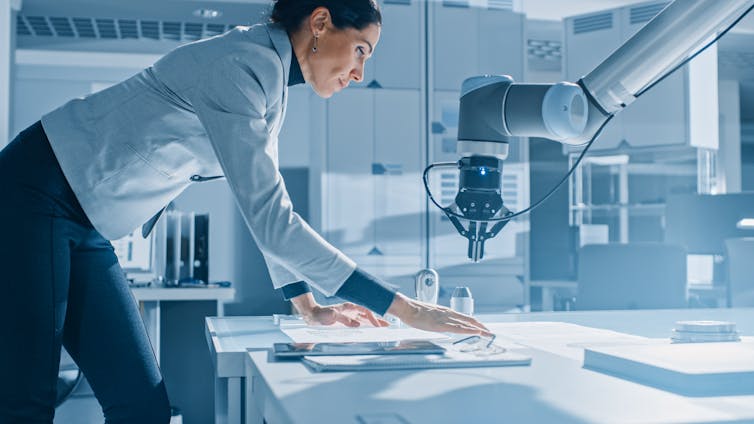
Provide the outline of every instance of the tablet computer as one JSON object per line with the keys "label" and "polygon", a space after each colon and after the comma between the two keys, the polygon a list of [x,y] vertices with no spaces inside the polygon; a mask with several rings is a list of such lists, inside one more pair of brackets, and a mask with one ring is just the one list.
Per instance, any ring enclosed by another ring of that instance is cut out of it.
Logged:
{"label": "tablet computer", "polygon": [[328,355],[361,355],[402,354],[442,354],[446,349],[432,342],[425,340],[401,340],[403,341],[385,342],[358,342],[336,343],[331,342],[315,343],[275,343],[273,347],[273,352],[275,356],[282,357],[319,356]]}

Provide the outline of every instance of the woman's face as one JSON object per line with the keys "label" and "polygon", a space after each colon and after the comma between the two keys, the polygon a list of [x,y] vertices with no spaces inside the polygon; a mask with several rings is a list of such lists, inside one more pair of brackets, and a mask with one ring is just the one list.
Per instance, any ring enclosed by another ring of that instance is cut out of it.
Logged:
{"label": "woman's face", "polygon": [[[335,93],[347,87],[351,81],[362,81],[364,77],[364,68],[366,60],[370,58],[379,40],[380,34],[380,25],[372,24],[360,30],[352,28],[340,29],[333,26],[327,9],[321,8],[314,11],[310,20],[310,40],[305,63],[301,63],[303,76],[321,98],[329,98]],[[316,52],[312,50],[315,34],[317,35],[316,46]]]}

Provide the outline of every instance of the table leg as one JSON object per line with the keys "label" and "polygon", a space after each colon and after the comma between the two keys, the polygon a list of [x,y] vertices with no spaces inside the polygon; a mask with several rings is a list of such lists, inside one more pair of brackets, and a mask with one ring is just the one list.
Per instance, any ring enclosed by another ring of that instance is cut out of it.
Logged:
{"label": "table leg", "polygon": [[247,375],[245,383],[246,388],[245,393],[245,424],[265,424],[263,410],[260,406],[263,402],[261,390],[257,387],[255,387],[258,382],[258,378],[252,374],[247,372]]}
{"label": "table leg", "polygon": [[541,294],[542,302],[541,311],[554,311],[554,291],[548,287],[541,287]]}
{"label": "table leg", "polygon": [[242,396],[243,388],[243,378],[237,377],[228,378],[228,424],[239,424],[243,423],[243,402],[244,400]]}
{"label": "table leg", "polygon": [[217,317],[223,317],[224,315],[224,301],[218,300],[217,303],[217,310],[216,308]]}
{"label": "table leg", "polygon": [[229,378],[215,378],[215,424],[242,424],[243,422],[242,398],[243,378],[237,377]]}

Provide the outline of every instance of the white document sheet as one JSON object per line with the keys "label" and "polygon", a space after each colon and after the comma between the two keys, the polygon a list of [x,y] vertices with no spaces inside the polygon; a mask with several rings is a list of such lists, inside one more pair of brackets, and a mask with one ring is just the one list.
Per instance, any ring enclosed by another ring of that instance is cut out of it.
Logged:
{"label": "white document sheet", "polygon": [[383,342],[413,339],[434,340],[448,339],[447,335],[440,333],[430,332],[409,328],[382,327],[384,328],[368,327],[350,328],[342,326],[330,326],[326,327],[318,326],[302,326],[304,327],[284,328],[280,329],[296,343],[339,342],[337,343],[354,342]]}
{"label": "white document sheet", "polygon": [[517,322],[515,323],[487,323],[487,327],[498,337],[497,341],[508,340],[529,347],[579,361],[583,360],[585,345],[595,346],[600,345],[634,344],[649,340],[648,338],[607,330],[560,322]]}

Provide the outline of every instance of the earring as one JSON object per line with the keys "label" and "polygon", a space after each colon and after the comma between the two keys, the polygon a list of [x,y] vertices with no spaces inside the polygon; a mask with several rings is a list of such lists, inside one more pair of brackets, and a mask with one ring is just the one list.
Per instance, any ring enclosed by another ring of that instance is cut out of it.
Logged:
{"label": "earring", "polygon": [[318,48],[317,46],[318,42],[318,35],[315,34],[314,37],[314,41],[312,49],[313,54],[314,53],[316,53]]}

